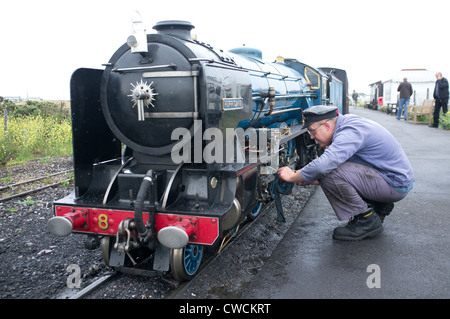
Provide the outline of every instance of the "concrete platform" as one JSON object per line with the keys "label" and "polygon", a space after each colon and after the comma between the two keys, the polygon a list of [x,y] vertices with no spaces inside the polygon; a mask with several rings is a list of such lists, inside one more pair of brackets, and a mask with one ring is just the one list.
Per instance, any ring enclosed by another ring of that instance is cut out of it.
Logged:
{"label": "concrete platform", "polygon": [[385,219],[384,230],[378,237],[357,242],[340,242],[332,239],[332,232],[334,228],[341,225],[324,195],[319,187],[264,266],[243,293],[241,298],[256,299],[332,298],[450,298],[450,131],[430,128],[426,125],[416,125],[381,112],[351,107],[350,112],[373,120],[380,123],[392,133],[402,145],[413,167],[416,180],[414,188],[405,199],[395,204],[393,212]]}

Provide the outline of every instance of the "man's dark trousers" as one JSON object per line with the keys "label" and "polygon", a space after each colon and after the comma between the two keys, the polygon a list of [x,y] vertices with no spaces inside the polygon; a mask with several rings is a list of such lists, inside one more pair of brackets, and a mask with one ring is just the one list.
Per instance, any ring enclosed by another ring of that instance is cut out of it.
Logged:
{"label": "man's dark trousers", "polygon": [[434,112],[433,116],[434,116],[433,126],[438,127],[439,121],[439,114],[442,106],[443,114],[447,113],[448,109],[448,98],[443,99],[437,98],[435,101],[435,105]]}

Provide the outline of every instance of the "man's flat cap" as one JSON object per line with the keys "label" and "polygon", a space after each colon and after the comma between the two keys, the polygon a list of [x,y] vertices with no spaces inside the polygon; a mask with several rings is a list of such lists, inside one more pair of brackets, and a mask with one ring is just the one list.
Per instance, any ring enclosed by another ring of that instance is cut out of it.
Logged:
{"label": "man's flat cap", "polygon": [[336,117],[339,114],[338,109],[336,106],[328,105],[318,105],[307,109],[303,111],[304,123],[303,127],[301,128],[306,128],[315,122]]}

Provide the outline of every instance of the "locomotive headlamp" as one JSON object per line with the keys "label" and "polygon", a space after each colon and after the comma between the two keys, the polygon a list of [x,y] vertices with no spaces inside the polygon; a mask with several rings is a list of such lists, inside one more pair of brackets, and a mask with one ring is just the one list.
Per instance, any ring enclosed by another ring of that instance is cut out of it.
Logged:
{"label": "locomotive headlamp", "polygon": [[133,15],[132,20],[132,33],[127,39],[127,43],[133,53],[148,52],[147,43],[147,39],[146,30],[144,27],[140,14],[136,11]]}
{"label": "locomotive headlamp", "polygon": [[135,35],[130,35],[127,39],[127,44],[130,48],[134,48],[137,47],[138,43],[137,39]]}

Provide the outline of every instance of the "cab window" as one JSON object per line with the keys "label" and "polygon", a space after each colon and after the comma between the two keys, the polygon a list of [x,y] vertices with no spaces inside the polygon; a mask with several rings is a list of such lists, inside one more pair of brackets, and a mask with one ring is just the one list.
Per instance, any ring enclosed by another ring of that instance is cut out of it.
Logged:
{"label": "cab window", "polygon": [[305,73],[304,71],[305,77],[311,89],[319,89],[320,87],[320,80],[319,82],[320,77],[319,74],[314,71],[308,67],[305,67]]}

